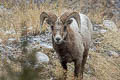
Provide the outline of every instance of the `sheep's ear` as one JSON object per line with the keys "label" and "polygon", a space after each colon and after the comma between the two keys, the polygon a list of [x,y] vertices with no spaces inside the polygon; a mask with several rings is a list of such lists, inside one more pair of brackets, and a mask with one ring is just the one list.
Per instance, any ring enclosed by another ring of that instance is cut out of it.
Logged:
{"label": "sheep's ear", "polygon": [[69,25],[74,21],[71,19],[65,22],[67,23],[65,24]]}

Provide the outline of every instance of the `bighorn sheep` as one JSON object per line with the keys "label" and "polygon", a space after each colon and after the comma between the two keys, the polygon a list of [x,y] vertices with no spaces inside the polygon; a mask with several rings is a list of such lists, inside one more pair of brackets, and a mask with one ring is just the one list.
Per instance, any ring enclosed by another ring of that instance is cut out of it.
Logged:
{"label": "bighorn sheep", "polygon": [[[54,13],[46,12],[42,12],[40,16],[40,26],[42,27],[44,21],[46,18],[46,22],[51,26],[52,32],[52,41],[53,47],[57,54],[59,55],[62,67],[63,67],[66,72],[64,73],[67,73],[67,63],[70,62],[74,62],[75,67],[74,76],[75,74],[75,79],[80,80],[83,78],[84,65],[85,65],[88,53],[90,47],[92,31],[92,25],[88,17],[83,14],[76,12],[65,12],[61,17],[57,17]],[[66,80],[66,77],[64,77],[64,80]]]}

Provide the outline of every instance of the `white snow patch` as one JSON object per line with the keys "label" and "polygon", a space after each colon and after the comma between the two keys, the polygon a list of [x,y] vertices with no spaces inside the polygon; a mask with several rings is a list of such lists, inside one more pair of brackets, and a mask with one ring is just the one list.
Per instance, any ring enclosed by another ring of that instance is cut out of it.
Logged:
{"label": "white snow patch", "polygon": [[44,43],[43,43],[41,44],[40,45],[40,46],[50,49],[54,48],[53,47]]}

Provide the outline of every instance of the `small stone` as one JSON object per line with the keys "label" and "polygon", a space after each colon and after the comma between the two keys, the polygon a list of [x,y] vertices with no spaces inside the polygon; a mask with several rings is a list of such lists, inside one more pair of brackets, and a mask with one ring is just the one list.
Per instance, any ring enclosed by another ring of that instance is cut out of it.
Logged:
{"label": "small stone", "polygon": [[53,49],[53,47],[44,43],[41,43],[40,46],[41,46],[48,49]]}
{"label": "small stone", "polygon": [[32,30],[34,28],[32,26],[28,28],[28,30]]}
{"label": "small stone", "polygon": [[5,35],[12,34],[16,34],[16,33],[14,29],[12,29],[7,31],[6,30]]}
{"label": "small stone", "polygon": [[103,34],[107,32],[108,31],[103,29],[99,31],[101,32],[99,33]]}
{"label": "small stone", "polygon": [[114,32],[118,31],[116,24],[112,21],[110,20],[104,20],[103,23],[104,27]]}
{"label": "small stone", "polygon": [[114,57],[119,57],[119,54],[114,51],[110,51],[109,54],[110,55]]}
{"label": "small stone", "polygon": [[12,42],[16,40],[15,38],[9,38],[8,40]]}
{"label": "small stone", "polygon": [[41,62],[45,63],[48,63],[49,61],[49,57],[43,53],[42,52],[38,52],[37,51],[36,56],[38,63],[43,63]]}

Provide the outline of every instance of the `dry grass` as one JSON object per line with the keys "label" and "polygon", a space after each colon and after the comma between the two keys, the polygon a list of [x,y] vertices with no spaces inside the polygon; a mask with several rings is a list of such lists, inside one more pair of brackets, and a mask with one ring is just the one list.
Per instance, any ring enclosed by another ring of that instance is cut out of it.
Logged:
{"label": "dry grass", "polygon": [[[0,28],[3,28],[4,31],[2,32],[1,30],[0,34],[1,32],[0,37],[2,39],[4,39],[4,41],[11,37],[14,37],[18,39],[19,40],[18,38],[22,35],[26,35],[23,33],[22,32],[22,28],[23,30],[25,26],[27,29],[28,35],[29,33],[32,34],[39,34],[40,30],[39,25],[40,27],[40,13],[44,11],[52,11],[56,13],[57,12],[59,13],[60,11],[61,10],[56,7],[57,5],[57,3],[51,4],[45,3],[40,5],[39,8],[38,8],[36,4],[30,4],[28,5],[23,2],[20,6],[11,6],[13,7],[9,6],[13,4],[10,2],[8,3],[4,2],[4,6],[7,7],[4,9],[9,8],[11,9],[5,10],[1,10],[0,13]],[[12,29],[15,30],[15,34],[5,34],[5,31],[12,30]],[[44,26],[42,30],[44,31],[47,28],[45,27]]]}
{"label": "dry grass", "polygon": [[[84,80],[119,80],[120,78],[120,57],[110,57],[103,52],[101,51],[105,48],[102,46],[107,46],[109,47],[111,46],[117,50],[120,50],[120,46],[119,42],[120,38],[118,37],[120,33],[118,32],[114,33],[112,32],[108,32],[103,36],[104,40],[103,39],[102,43],[99,47],[98,45],[99,52],[97,52],[89,51],[89,59],[87,61],[85,68],[84,76]],[[50,69],[52,70],[54,75],[55,75],[56,79],[60,79],[58,78],[62,77],[62,68],[60,64],[58,59],[56,60],[57,59],[53,60],[52,61],[54,65],[51,66],[55,67]],[[73,74],[74,70],[74,65],[72,64],[68,64],[68,71],[69,69],[68,73],[67,80],[73,80],[74,78]],[[110,49],[108,48],[110,50],[112,49],[110,48]]]}
{"label": "dry grass", "polygon": [[103,45],[108,44],[109,44],[113,47],[118,50],[120,50],[120,39],[119,34],[120,36],[120,31],[118,29],[118,32],[109,32],[105,34],[103,43],[105,44]]}
{"label": "dry grass", "polygon": [[[15,0],[8,0],[10,1],[4,0],[5,1],[0,1],[0,3],[4,5],[7,10],[6,10],[1,11],[0,9],[0,28],[4,28],[5,31],[13,29],[15,30],[15,34],[5,34],[5,32],[0,32],[0,37],[5,40],[4,41],[11,37],[15,37],[18,41],[21,35],[25,35],[26,34],[22,33],[22,29],[25,29],[22,27],[26,27],[27,29],[28,34],[39,34],[40,30],[39,25],[40,27],[40,13],[43,11],[48,11],[48,10],[53,12],[57,14],[58,15],[62,15],[60,14],[66,10],[71,9],[73,9],[76,5],[77,4],[73,4],[71,5],[73,8],[70,7],[70,5],[68,5],[61,0],[58,0],[57,3],[50,4],[48,3],[44,3],[39,5],[39,8],[38,5],[32,3],[32,0],[29,5],[24,1],[26,0],[22,0],[22,2],[18,5],[20,6],[16,6],[17,2],[16,4]],[[104,14],[106,10],[106,6],[105,2],[107,1],[103,1],[99,0],[98,2],[103,4],[97,5],[101,8],[97,9],[95,9],[95,8],[92,4],[92,3],[99,4],[94,0],[89,0],[89,2],[87,4],[91,5],[90,9],[88,9],[87,15],[89,16],[92,21],[93,22],[98,24],[102,23],[103,20],[106,19],[107,16],[105,15]],[[84,3],[87,3],[83,1],[79,1],[77,3],[82,5],[78,6],[79,7],[73,10],[82,11],[84,12],[84,6],[86,9],[86,4]],[[42,27],[42,31],[45,31],[47,25],[45,24],[43,28]]]}
{"label": "dry grass", "polygon": [[102,56],[104,55],[100,53],[90,52],[90,57],[91,57],[90,61],[89,59],[87,63],[92,70],[93,70],[92,75],[87,75],[85,76],[85,80],[119,80],[120,78],[120,69],[119,65],[115,65],[118,64],[114,61],[120,60],[120,58],[113,58],[115,59],[111,58],[108,58],[104,56]]}
{"label": "dry grass", "polygon": [[[4,6],[9,9],[6,11],[1,11],[0,9],[0,28],[1,28],[5,31],[0,31],[0,39],[2,39],[4,43],[10,38],[12,37],[17,39],[18,40],[21,38],[19,37],[26,35],[25,31],[21,31],[25,29],[23,28],[26,27],[27,29],[27,33],[30,34],[39,34],[40,30],[39,29],[40,23],[39,25],[40,19],[39,19],[41,11],[52,11],[58,15],[61,15],[62,11],[64,11],[64,7],[62,7],[67,5],[61,0],[59,0],[58,3],[50,4],[47,3],[41,4],[39,8],[38,7],[37,5],[33,4],[26,5],[23,0],[23,3],[20,4],[20,6],[15,6],[15,3],[11,2],[13,1],[11,0],[10,1],[9,3],[4,0]],[[83,80],[119,80],[120,78],[120,66],[117,64],[120,64],[120,58],[109,58],[105,56],[104,55],[103,53],[91,52],[90,51],[89,57],[90,55],[90,59],[87,61],[86,70],[85,74],[84,75],[85,79]],[[119,31],[115,33],[109,32],[104,35],[104,39],[102,43],[104,43],[101,45],[106,45],[110,44],[111,45],[118,50],[120,50],[120,37],[118,37],[120,33]],[[95,11],[94,10],[88,13],[88,15],[92,21],[98,24],[103,22],[102,21],[107,17],[103,15],[104,11],[104,8],[100,9]],[[53,61],[55,68],[53,69],[54,75],[57,78],[61,77],[62,69],[59,63],[59,60],[55,60]],[[74,70],[73,64],[71,65],[70,63],[69,67],[70,71],[68,73],[68,80],[72,80],[73,78],[73,68]],[[5,32],[9,30],[15,30],[15,34],[6,34]],[[47,26],[47,24],[46,23],[42,29],[42,31],[45,31]],[[88,74],[86,72],[90,71],[89,70],[88,66],[89,66],[92,73]],[[82,11],[80,7],[78,11]],[[92,2],[94,0],[88,0]],[[80,6],[84,6],[86,5],[82,5]],[[1,64],[1,60],[0,62]]]}
{"label": "dry grass", "polygon": [[[120,60],[119,56],[118,58],[111,58],[106,56],[102,53],[99,53],[90,51],[89,54],[90,59],[87,60],[87,63],[85,69],[86,69],[84,75],[84,80],[119,80],[120,78],[120,69],[119,62],[120,64]],[[62,72],[63,70],[59,62],[59,60],[53,60],[53,68],[51,68],[52,71],[54,75],[57,80],[62,77],[63,72],[62,74]],[[66,73],[68,74],[67,76],[67,80],[73,80],[74,78],[74,74],[73,76],[74,72],[74,64],[68,64],[68,70],[70,70]]]}

